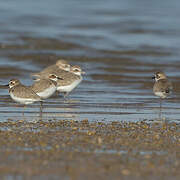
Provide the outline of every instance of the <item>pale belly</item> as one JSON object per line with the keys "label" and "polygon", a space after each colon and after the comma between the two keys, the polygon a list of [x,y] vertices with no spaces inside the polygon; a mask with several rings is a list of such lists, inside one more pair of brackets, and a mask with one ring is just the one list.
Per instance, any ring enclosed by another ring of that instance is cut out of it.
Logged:
{"label": "pale belly", "polygon": [[55,92],[57,88],[55,87],[57,86],[52,86],[48,88],[41,92],[35,93],[43,99],[46,99],[53,95]]}
{"label": "pale belly", "polygon": [[160,97],[161,98],[166,98],[167,96],[167,94],[160,92],[155,92],[155,95]]}
{"label": "pale belly", "polygon": [[82,77],[81,79],[75,81],[71,84],[66,86],[59,86],[57,87],[57,91],[62,92],[71,92],[75,87],[79,85],[79,84],[82,80]]}
{"label": "pale belly", "polygon": [[11,98],[16,102],[20,103],[21,104],[31,104],[37,101],[39,101],[39,100],[28,98],[23,98],[15,96],[11,93],[10,94]]}

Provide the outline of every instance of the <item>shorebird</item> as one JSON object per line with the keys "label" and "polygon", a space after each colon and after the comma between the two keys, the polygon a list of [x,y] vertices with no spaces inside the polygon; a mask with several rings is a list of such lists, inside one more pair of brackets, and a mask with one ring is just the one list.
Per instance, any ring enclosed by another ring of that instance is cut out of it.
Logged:
{"label": "shorebird", "polygon": [[39,81],[35,81],[35,82],[31,87],[32,90],[39,96],[40,96],[41,99],[46,99],[53,95],[57,89],[57,81],[59,80],[63,80],[63,79],[59,77],[54,74],[50,74],[48,78],[40,79]]}
{"label": "shorebird", "polygon": [[[31,87],[32,90],[39,96],[40,96],[41,99],[46,99],[53,95],[56,92],[57,88],[57,80],[58,80],[62,79],[60,78],[54,74],[49,74],[48,78],[38,79],[40,80],[36,81],[35,82]],[[42,118],[42,113],[43,103],[41,100],[40,112],[41,112],[40,114]]]}
{"label": "shorebird", "polygon": [[32,73],[31,75],[36,78],[35,79],[37,82],[39,79],[48,78],[49,76],[49,74],[62,74],[62,76],[65,72],[65,74],[70,71],[71,66],[70,65],[68,62],[62,59],[61,59],[57,61],[56,64],[49,66],[40,72],[38,73]]}
{"label": "shorebird", "polygon": [[162,100],[163,99],[170,95],[172,91],[172,86],[171,82],[170,82],[165,74],[166,73],[164,73],[160,71],[158,72],[156,72],[154,76],[151,78],[155,79],[155,83],[153,87],[153,91],[156,96],[160,97],[160,118],[161,116]]}
{"label": "shorebird", "polygon": [[58,80],[57,83],[57,91],[60,92],[64,93],[64,97],[65,97],[76,87],[77,87],[82,80],[83,78],[82,79],[82,74],[85,74],[85,72],[83,72],[80,66],[74,65],[76,66],[72,66],[70,72],[65,74],[62,76],[63,80]]}
{"label": "shorebird", "polygon": [[21,83],[18,79],[14,79],[10,80],[8,85],[5,86],[9,86],[9,92],[10,96],[14,101],[19,103],[22,104],[26,105],[27,104],[31,104],[38,101],[42,101],[42,100],[31,88],[26,86],[22,84]]}
{"label": "shorebird", "polygon": [[[24,109],[25,107],[25,105],[34,103],[35,102],[42,102],[42,99],[29,87],[22,84],[21,83],[18,79],[14,79],[10,80],[8,85],[5,85],[9,87],[9,93],[11,98],[16,102],[21,103],[19,104],[24,104]],[[24,117],[24,113],[23,111],[23,115]]]}

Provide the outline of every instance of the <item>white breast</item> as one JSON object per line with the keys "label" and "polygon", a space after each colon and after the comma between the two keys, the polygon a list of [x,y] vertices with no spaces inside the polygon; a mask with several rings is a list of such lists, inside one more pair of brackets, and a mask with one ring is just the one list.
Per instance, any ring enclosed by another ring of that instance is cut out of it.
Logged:
{"label": "white breast", "polygon": [[79,85],[79,84],[82,80],[82,76],[81,78],[75,81],[69,85],[65,86],[59,86],[57,87],[57,91],[62,92],[71,92],[75,87]]}
{"label": "white breast", "polygon": [[33,104],[31,103],[35,102],[40,100],[28,98],[23,98],[15,96],[14,95],[11,91],[10,94],[10,95],[12,99],[16,102],[23,104]]}
{"label": "white breast", "polygon": [[161,92],[155,92],[155,95],[161,97],[162,98],[166,98],[167,96],[165,93]]}
{"label": "white breast", "polygon": [[57,89],[55,85],[54,85],[50,87],[41,92],[40,92],[35,93],[43,99],[46,99],[53,95],[55,93],[56,89]]}

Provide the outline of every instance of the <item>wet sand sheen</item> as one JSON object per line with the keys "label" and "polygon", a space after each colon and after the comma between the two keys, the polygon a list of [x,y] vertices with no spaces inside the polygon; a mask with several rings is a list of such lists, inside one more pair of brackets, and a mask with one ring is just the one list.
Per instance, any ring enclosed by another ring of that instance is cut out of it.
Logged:
{"label": "wet sand sheen", "polygon": [[179,179],[180,175],[180,156],[179,146],[180,134],[179,132],[180,128],[178,124],[174,123],[167,124],[165,123],[156,123],[150,124],[145,122],[131,123],[121,123],[117,122],[107,123],[98,122],[89,124],[88,120],[78,121],[49,121],[45,122],[41,121],[30,123],[20,119],[18,122],[9,121],[4,123],[0,123],[0,144],[1,148],[0,153],[1,166],[0,170],[1,174],[1,178],[9,176],[12,178],[27,178],[32,179],[53,179],[55,180],[60,178],[65,179],[83,179],[88,177],[88,179],[107,179],[111,178],[116,179],[122,178],[131,179],[158,179]]}

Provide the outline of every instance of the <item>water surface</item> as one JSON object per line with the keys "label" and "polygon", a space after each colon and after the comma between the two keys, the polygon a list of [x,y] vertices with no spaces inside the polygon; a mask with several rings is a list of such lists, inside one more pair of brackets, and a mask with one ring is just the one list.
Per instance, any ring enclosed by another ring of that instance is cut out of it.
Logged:
{"label": "water surface", "polygon": [[[151,77],[155,71],[161,70],[167,73],[174,86],[174,91],[171,97],[170,97],[163,102],[163,118],[169,121],[174,121],[179,122],[179,97],[180,63],[179,59],[180,55],[180,26],[179,22],[180,12],[180,3],[178,0],[171,2],[167,0],[163,1],[154,1],[148,2],[136,0],[121,1],[113,0],[88,1],[80,0],[77,1],[39,0],[35,2],[19,0],[10,1],[6,0],[0,2],[0,70],[0,79],[4,85],[13,77],[18,78],[25,84],[29,85],[33,82],[30,77],[30,73],[38,71],[51,64],[55,63],[58,58],[65,58],[72,64],[78,64],[87,72],[83,82],[70,95],[67,102],[63,98],[55,96],[49,99],[44,103],[43,114],[43,120],[54,119],[58,120],[65,119],[73,119],[77,120],[88,119],[92,121],[137,121],[144,120],[151,121],[158,118],[159,108],[159,99],[153,95],[152,90],[153,83]],[[25,108],[19,107],[10,99],[7,89],[0,89],[0,111],[1,121],[14,120],[18,120],[24,118],[30,121],[38,121],[39,117],[39,104],[34,104]],[[24,111],[26,116],[21,116]]]}

